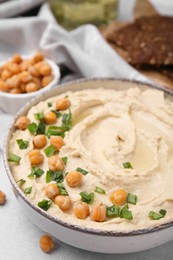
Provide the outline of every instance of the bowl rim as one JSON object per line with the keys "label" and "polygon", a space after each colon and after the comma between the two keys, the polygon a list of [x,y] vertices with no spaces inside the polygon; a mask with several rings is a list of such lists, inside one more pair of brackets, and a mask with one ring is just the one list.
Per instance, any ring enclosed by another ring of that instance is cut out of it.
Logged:
{"label": "bowl rim", "polygon": [[[49,59],[45,57],[45,59],[49,64],[51,66],[53,75],[54,77],[52,81],[46,86],[45,87],[38,90],[30,93],[26,93],[14,94],[6,92],[0,91],[0,96],[3,97],[7,98],[18,99],[33,98],[35,95],[40,94],[48,90],[53,86],[55,86],[59,82],[61,74],[60,73],[60,69],[58,65],[52,60]],[[35,54],[31,54],[29,55],[21,55],[22,58],[25,59],[29,58]],[[7,59],[0,62],[0,66],[2,66],[2,65],[12,59],[10,58]]]}
{"label": "bowl rim", "polygon": [[[173,221],[168,222],[157,226],[152,228],[146,228],[137,230],[125,231],[118,231],[120,232],[109,230],[101,230],[94,228],[83,227],[76,224],[72,224],[68,222],[63,221],[49,214],[45,211],[37,206],[30,200],[26,197],[15,181],[12,174],[8,161],[8,146],[9,142],[8,141],[11,134],[11,130],[17,118],[22,115],[25,110],[29,110],[34,103],[42,100],[38,100],[43,96],[39,94],[36,98],[29,102],[22,108],[19,111],[14,118],[8,129],[4,140],[3,151],[3,160],[6,172],[9,179],[16,195],[19,195],[22,200],[37,213],[51,221],[60,225],[66,228],[83,233],[100,236],[119,237],[127,237],[139,235],[144,235],[162,230],[173,226]],[[67,87],[71,85],[94,81],[113,81],[117,82],[117,81],[135,84],[139,84],[139,85],[160,90],[169,95],[173,97],[173,91],[157,85],[156,84],[141,82],[143,81],[125,79],[123,78],[102,78],[96,77],[98,78],[90,78],[86,79],[86,78],[76,80],[64,83],[58,85],[58,89],[62,89],[63,94],[63,87]],[[47,98],[55,89],[50,89],[44,93],[43,100]]]}

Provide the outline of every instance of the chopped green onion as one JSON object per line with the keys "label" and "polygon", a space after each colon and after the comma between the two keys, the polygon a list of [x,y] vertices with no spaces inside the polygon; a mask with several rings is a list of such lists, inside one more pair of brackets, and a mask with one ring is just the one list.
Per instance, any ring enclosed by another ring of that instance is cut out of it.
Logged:
{"label": "chopped green onion", "polygon": [[132,212],[128,210],[129,206],[128,208],[128,204],[127,204],[121,209],[120,214],[120,218],[124,218],[129,220],[133,219]]}
{"label": "chopped green onion", "polygon": [[127,203],[134,204],[132,205],[136,205],[137,201],[137,196],[134,194],[128,193],[127,199]]}
{"label": "chopped green onion", "polygon": [[126,162],[124,163],[123,164],[124,168],[129,168],[133,169],[133,168],[130,162]]}
{"label": "chopped green onion", "polygon": [[104,190],[97,186],[95,186],[95,190],[94,191],[101,194],[105,194],[106,193],[105,190]]}
{"label": "chopped green onion", "polygon": [[50,102],[47,103],[48,107],[52,107],[52,103]]}
{"label": "chopped green onion", "polygon": [[163,209],[160,209],[159,213],[164,217],[166,215],[167,211]]}
{"label": "chopped green onion", "polygon": [[18,182],[21,187],[26,181],[24,179],[21,179],[16,182],[17,184]]}
{"label": "chopped green onion", "polygon": [[51,110],[52,112],[56,114],[57,117],[61,117],[62,116],[62,112],[61,114],[60,112],[55,110]]}
{"label": "chopped green onion", "polygon": [[29,124],[27,127],[29,131],[31,134],[35,134],[37,131],[38,126],[37,125],[34,121],[33,123]]}
{"label": "chopped green onion", "polygon": [[47,130],[46,136],[47,135],[50,139],[50,136],[53,136],[51,135],[55,136],[59,136],[64,137],[64,132],[61,127],[55,126],[49,126]]}
{"label": "chopped green onion", "polygon": [[25,188],[24,191],[25,194],[30,194],[32,190],[32,187],[27,187],[29,188]]}
{"label": "chopped green onion", "polygon": [[61,158],[65,165],[67,164],[68,158],[67,157],[63,157]]}
{"label": "chopped green onion", "polygon": [[13,162],[18,163],[20,162],[21,158],[20,156],[14,154],[10,154],[9,158],[8,159],[9,162]]}
{"label": "chopped green onion", "polygon": [[37,135],[41,134],[45,134],[46,126],[41,120],[39,123],[36,131]]}
{"label": "chopped green onion", "polygon": [[77,166],[76,171],[80,172],[84,175],[88,174],[88,171],[85,170],[79,167],[78,168]]}
{"label": "chopped green onion", "polygon": [[39,113],[34,114],[35,119],[37,120],[41,120],[45,117],[44,116],[43,112]]}
{"label": "chopped green onion", "polygon": [[56,171],[54,172],[49,170],[48,172],[47,170],[46,177],[46,182],[48,183],[52,181],[54,181],[58,183],[63,181],[64,179],[63,172],[61,171]]}
{"label": "chopped green onion", "polygon": [[68,195],[68,193],[63,184],[61,183],[57,183],[57,185],[59,189],[61,195]]}
{"label": "chopped green onion", "polygon": [[93,192],[89,193],[85,192],[80,192],[81,197],[83,202],[86,202],[88,204],[92,204],[94,201],[94,193]]}
{"label": "chopped green onion", "polygon": [[20,149],[27,149],[29,142],[30,141],[25,141],[21,139],[18,139],[16,140],[18,145]]}
{"label": "chopped green onion", "polygon": [[158,212],[160,213],[153,212],[155,211],[150,211],[149,214],[149,218],[152,220],[158,220],[162,218],[166,215],[167,211],[163,209],[162,209]]}
{"label": "chopped green onion", "polygon": [[47,211],[50,207],[52,203],[52,202],[53,201],[44,199],[38,203],[38,206],[44,210]]}
{"label": "chopped green onion", "polygon": [[106,213],[107,217],[119,217],[120,213],[120,207],[114,205],[110,207],[107,207],[106,209]]}
{"label": "chopped green onion", "polygon": [[48,146],[45,150],[44,148],[44,153],[45,153],[47,157],[51,157],[55,152],[56,151],[54,147],[52,145]]}
{"label": "chopped green onion", "polygon": [[31,172],[27,177],[31,178],[35,176],[36,178],[40,178],[44,173],[45,172],[41,169],[40,168],[36,169],[34,165],[33,167],[32,165]]}
{"label": "chopped green onion", "polygon": [[66,130],[64,131],[69,131],[71,129],[72,125],[72,115],[70,111],[68,112],[70,113],[64,113],[62,116],[62,128],[63,126]]}

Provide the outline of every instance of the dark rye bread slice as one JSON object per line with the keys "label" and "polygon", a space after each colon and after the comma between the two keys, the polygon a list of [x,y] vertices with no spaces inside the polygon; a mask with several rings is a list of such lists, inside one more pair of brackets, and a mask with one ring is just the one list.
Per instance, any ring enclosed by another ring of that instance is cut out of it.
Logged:
{"label": "dark rye bread slice", "polygon": [[126,26],[120,29],[116,30],[107,36],[108,42],[112,44],[124,53],[127,61],[134,66],[140,67],[149,65],[155,67],[173,65],[173,18],[165,16],[159,16],[155,16],[147,17],[142,17],[138,19]]}

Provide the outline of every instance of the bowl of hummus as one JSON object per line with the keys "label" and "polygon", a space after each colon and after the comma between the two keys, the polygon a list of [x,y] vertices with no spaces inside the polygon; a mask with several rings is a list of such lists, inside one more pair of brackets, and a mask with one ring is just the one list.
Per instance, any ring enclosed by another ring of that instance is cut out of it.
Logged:
{"label": "bowl of hummus", "polygon": [[144,250],[163,244],[173,238],[173,141],[173,104],[171,91],[166,90],[142,83],[113,79],[85,79],[64,84],[59,88],[44,93],[28,104],[18,113],[7,134],[4,147],[4,161],[7,172],[17,198],[32,221],[42,229],[64,242],[76,247],[92,251],[106,253],[126,253]]}

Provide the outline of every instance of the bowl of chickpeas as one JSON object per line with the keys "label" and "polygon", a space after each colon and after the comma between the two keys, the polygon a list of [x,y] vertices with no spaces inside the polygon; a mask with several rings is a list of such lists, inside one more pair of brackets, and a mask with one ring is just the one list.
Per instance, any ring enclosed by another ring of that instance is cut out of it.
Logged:
{"label": "bowl of chickpeas", "polygon": [[20,108],[37,95],[43,93],[47,90],[52,88],[59,82],[60,76],[60,70],[58,66],[51,60],[44,57],[44,55],[37,51],[34,55],[23,55],[15,54],[9,59],[0,63],[0,109],[6,113],[15,114]]}

